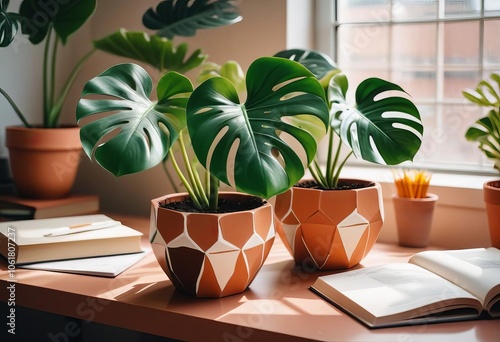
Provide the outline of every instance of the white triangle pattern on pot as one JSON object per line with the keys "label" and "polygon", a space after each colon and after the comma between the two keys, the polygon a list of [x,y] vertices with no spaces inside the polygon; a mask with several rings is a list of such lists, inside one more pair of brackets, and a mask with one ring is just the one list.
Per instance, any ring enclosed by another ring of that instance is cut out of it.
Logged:
{"label": "white triangle pattern on pot", "polygon": [[369,226],[369,221],[364,217],[357,212],[356,208],[351,214],[338,224],[337,228],[348,259],[349,260],[354,252],[363,234]]}
{"label": "white triangle pattern on pot", "polygon": [[[224,240],[219,240],[207,250],[206,255],[211,264],[213,269],[217,271],[215,273],[216,279],[222,291],[229,281],[234,272],[235,266],[238,258],[240,254],[240,250],[232,244]],[[200,271],[200,275],[204,274]],[[204,263],[203,268],[206,267]],[[221,272],[222,269],[225,272]]]}

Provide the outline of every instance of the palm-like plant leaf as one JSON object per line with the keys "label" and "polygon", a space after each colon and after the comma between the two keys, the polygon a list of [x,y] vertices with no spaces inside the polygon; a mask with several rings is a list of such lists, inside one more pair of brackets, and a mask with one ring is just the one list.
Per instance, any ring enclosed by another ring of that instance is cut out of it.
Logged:
{"label": "palm-like plant leaf", "polygon": [[[492,109],[488,114],[488,115],[476,121],[475,124],[468,129],[465,136],[467,140],[478,142],[480,150],[489,158],[499,163],[500,159],[500,111]],[[495,167],[499,168],[500,164]]]}
{"label": "palm-like plant leaf", "polygon": [[402,88],[397,85],[378,78],[370,78],[363,81],[357,88],[355,98],[357,104],[353,106],[347,105],[346,96],[348,85],[347,80],[343,74],[337,74],[330,81],[329,94],[331,121],[331,126],[344,142],[350,146],[355,156],[374,163],[393,165],[412,159],[420,147],[423,133],[423,128],[418,110],[414,104],[406,98],[392,95],[393,91],[406,94]]}
{"label": "palm-like plant leaf", "polygon": [[500,75],[494,73],[490,75],[491,81],[484,80],[480,81],[475,89],[469,89],[462,92],[465,97],[472,102],[473,102],[482,106],[491,107],[500,107]]}
{"label": "palm-like plant leaf", "polygon": [[9,0],[0,0],[0,47],[6,47],[12,42],[16,35],[18,31],[20,23],[21,18],[19,14],[12,12],[6,12],[9,5]]}
{"label": "palm-like plant leaf", "polygon": [[187,37],[194,36],[197,29],[202,29],[213,28],[228,25],[238,22],[242,19],[233,0],[168,0],[164,0],[157,5],[156,9],[151,8],[143,15],[143,22],[144,26],[152,30],[156,30],[158,35],[164,37],[171,39],[175,36],[183,36]]}
{"label": "palm-like plant leaf", "polygon": [[122,29],[106,37],[94,42],[94,46],[98,49],[119,56],[133,59],[137,61],[146,63],[152,66],[161,72],[167,71],[176,71],[180,73],[184,73],[202,64],[206,60],[207,55],[202,54],[201,49],[198,49],[189,56],[187,55],[188,45],[184,42],[175,47],[171,40],[154,35],[150,36],[143,32],[135,32],[127,31]]}
{"label": "palm-like plant leaf", "polygon": [[[168,151],[177,138],[179,131],[185,127],[185,109],[189,95],[192,91],[191,82],[184,76],[175,72],[169,72],[160,79],[157,88],[158,101],[151,101],[149,97],[152,90],[152,82],[150,77],[142,67],[134,64],[121,64],[112,67],[90,81],[86,84],[82,93],[82,97],[77,106],[77,122],[84,124],[81,128],[81,139],[84,150],[89,157],[94,159],[104,168],[116,176],[120,176],[145,170],[159,164],[166,156]],[[111,96],[111,99],[94,99],[82,98],[90,95],[102,95]],[[93,121],[94,115],[101,118]]]}
{"label": "palm-like plant leaf", "polygon": [[[303,176],[305,170],[314,157],[317,144],[313,134],[306,129],[291,125],[288,119],[299,116],[308,117],[323,127],[325,134],[328,121],[328,110],[323,89],[313,74],[297,62],[274,57],[265,57],[257,60],[250,66],[246,78],[248,94],[246,103],[240,105],[236,89],[226,78],[217,77],[208,79],[194,91],[188,103],[187,112],[187,122],[193,147],[200,162],[217,178],[241,191],[267,198],[280,193],[292,186]],[[294,141],[297,146],[289,144],[290,139]]]}
{"label": "palm-like plant leaf", "polygon": [[[34,0],[24,0],[21,4],[19,12],[23,18],[22,25],[23,33],[29,36],[29,40],[34,44],[37,44],[44,40],[50,28],[53,27],[55,31],[61,39],[62,43],[65,44],[69,36],[75,32],[91,17],[95,10],[96,6],[96,0],[87,0],[55,1],[51,2]],[[40,16],[41,12],[47,20],[40,22]]]}

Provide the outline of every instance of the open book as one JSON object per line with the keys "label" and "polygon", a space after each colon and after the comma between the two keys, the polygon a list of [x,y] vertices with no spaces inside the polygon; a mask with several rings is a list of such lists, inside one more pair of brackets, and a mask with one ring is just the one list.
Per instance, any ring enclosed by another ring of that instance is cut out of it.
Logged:
{"label": "open book", "polygon": [[340,273],[318,277],[311,289],[325,299],[354,317],[369,327],[381,327],[473,319],[484,317],[500,317],[500,250],[495,248],[477,248],[473,249],[442,251],[426,251],[418,253],[411,257],[408,263],[395,263],[358,269]]}

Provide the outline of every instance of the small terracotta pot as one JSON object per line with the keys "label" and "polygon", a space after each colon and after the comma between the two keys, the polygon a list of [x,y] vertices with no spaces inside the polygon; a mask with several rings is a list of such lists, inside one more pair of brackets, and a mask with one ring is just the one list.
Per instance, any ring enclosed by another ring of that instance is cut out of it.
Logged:
{"label": "small terracotta pot", "polygon": [[429,192],[425,198],[406,198],[393,195],[393,200],[399,243],[403,247],[417,247],[421,248],[429,246],[430,231],[432,227],[433,215],[438,196]]}
{"label": "small terracotta pot", "polygon": [[[164,255],[157,255],[157,259],[174,285],[176,289],[195,297],[214,298],[223,297],[243,292],[251,283],[266,259],[274,241],[275,233],[271,203],[266,202],[260,207],[250,210],[222,214],[182,212],[161,207],[167,203],[184,200],[189,196],[183,193],[169,195],[152,200],[151,221],[151,234],[157,232],[160,236],[160,241],[165,246]],[[219,197],[240,199],[248,195],[231,192],[220,192]]]}
{"label": "small terracotta pot", "polygon": [[487,213],[488,217],[488,223],[492,247],[500,248],[500,179],[495,181],[489,181],[483,184],[484,199],[486,206]]}
{"label": "small terracotta pot", "polygon": [[295,263],[310,271],[345,269],[357,265],[369,252],[378,238],[383,222],[383,204],[380,184],[363,180],[353,180],[343,179],[349,182],[364,183],[367,187],[350,190],[325,190],[295,187],[276,197],[275,209],[276,219],[276,228],[285,245],[294,259]]}
{"label": "small terracotta pot", "polygon": [[70,194],[75,181],[80,159],[82,147],[79,134],[79,127],[69,127],[48,129],[44,128],[29,128],[18,126],[7,126],[6,131],[6,146],[9,151],[9,160],[12,177],[19,197],[42,199],[52,199],[65,197]]}

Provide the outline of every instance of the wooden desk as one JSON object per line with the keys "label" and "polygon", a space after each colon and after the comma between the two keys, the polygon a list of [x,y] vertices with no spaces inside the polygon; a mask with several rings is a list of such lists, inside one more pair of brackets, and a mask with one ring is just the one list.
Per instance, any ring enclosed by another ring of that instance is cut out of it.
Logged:
{"label": "wooden desk", "polygon": [[[152,253],[119,276],[113,279],[39,271],[16,269],[16,305],[50,313],[113,326],[181,340],[198,341],[296,341],[313,340],[336,341],[486,341],[500,341],[500,320],[484,320],[370,330],[318,297],[308,289],[315,279],[326,272],[309,274],[294,268],[294,263],[281,241],[277,239],[268,259],[249,289],[241,294],[221,299],[195,299],[177,292],[160,267]],[[392,245],[377,244],[363,263],[364,266],[397,261],[406,261],[408,257],[419,250],[402,248]],[[0,301],[7,303],[9,282],[6,262],[2,260],[0,264]],[[110,215],[126,224],[146,233],[149,228],[149,220]],[[6,329],[3,322],[1,329]],[[24,328],[18,324],[17,329]]]}

